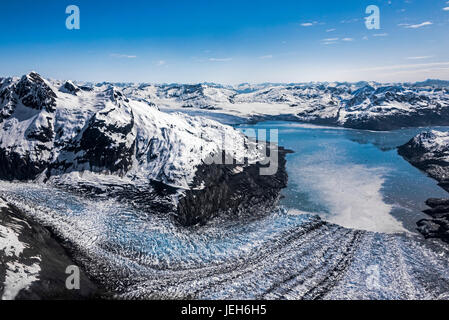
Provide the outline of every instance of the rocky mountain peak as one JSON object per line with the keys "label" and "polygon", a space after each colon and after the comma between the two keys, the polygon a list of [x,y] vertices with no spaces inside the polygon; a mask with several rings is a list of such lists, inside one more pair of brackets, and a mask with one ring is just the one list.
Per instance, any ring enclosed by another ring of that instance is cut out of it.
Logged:
{"label": "rocky mountain peak", "polygon": [[114,86],[110,86],[106,91],[106,95],[108,95],[113,102],[129,102],[129,99],[127,98],[126,97],[120,89]]}
{"label": "rocky mountain peak", "polygon": [[48,112],[54,112],[56,104],[56,94],[41,76],[35,72],[31,72],[28,74],[23,76],[17,84],[15,88],[15,92],[18,98],[22,101],[23,105],[24,105],[33,109],[40,110],[44,109]]}
{"label": "rocky mountain peak", "polygon": [[65,93],[69,93],[75,95],[81,90],[77,85],[75,85],[72,81],[68,80],[61,86],[60,91]]}

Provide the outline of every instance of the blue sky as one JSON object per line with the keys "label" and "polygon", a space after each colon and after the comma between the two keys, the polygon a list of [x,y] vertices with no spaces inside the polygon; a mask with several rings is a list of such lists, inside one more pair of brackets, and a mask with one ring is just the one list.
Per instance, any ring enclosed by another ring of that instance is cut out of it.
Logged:
{"label": "blue sky", "polygon": [[[305,1],[299,0],[238,0],[218,1],[214,0],[130,1],[103,1],[23,0],[2,2],[0,13],[0,76],[21,75],[33,69],[47,77],[91,81],[158,82],[177,82],[190,83],[210,81],[219,83],[266,82],[344,81],[374,80],[383,82],[396,81],[417,81],[429,78],[449,79],[449,0],[340,0]],[[376,5],[380,8],[381,30],[368,30],[365,26],[365,10],[368,5]],[[68,5],[76,5],[80,8],[81,30],[67,30],[65,26],[67,15],[64,11]]]}

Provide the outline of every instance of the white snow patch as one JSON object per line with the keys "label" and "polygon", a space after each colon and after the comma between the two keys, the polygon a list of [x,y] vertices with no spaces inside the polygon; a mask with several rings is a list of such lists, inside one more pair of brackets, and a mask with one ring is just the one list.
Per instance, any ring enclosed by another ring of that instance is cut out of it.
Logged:
{"label": "white snow patch", "polygon": [[5,255],[8,257],[16,256],[17,257],[21,255],[24,249],[26,249],[27,245],[23,243],[19,240],[19,233],[13,228],[19,228],[17,225],[11,226],[10,225],[6,226],[0,225],[0,251],[4,251]]}
{"label": "white snow patch", "polygon": [[4,291],[1,300],[13,300],[21,290],[26,289],[35,281],[39,280],[39,273],[41,269],[38,263],[34,263],[29,266],[15,262],[11,263],[7,263],[6,279],[4,285]]}

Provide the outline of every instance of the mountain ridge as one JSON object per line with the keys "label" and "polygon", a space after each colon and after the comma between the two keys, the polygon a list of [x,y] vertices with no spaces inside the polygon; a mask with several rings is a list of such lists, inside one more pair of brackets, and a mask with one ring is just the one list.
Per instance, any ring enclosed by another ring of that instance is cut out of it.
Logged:
{"label": "mountain ridge", "polygon": [[[226,190],[226,185],[216,188],[211,185],[216,177],[229,181],[242,174],[255,188],[246,195],[256,197],[260,186],[268,195],[266,205],[277,198],[280,190],[285,186],[287,177],[282,167],[278,172],[278,183],[254,178],[254,171],[250,176],[244,172],[261,167],[260,162],[268,156],[257,148],[256,142],[249,139],[236,129],[202,117],[194,117],[184,114],[166,114],[154,105],[129,98],[118,88],[106,85],[91,88],[79,86],[70,81],[58,82],[43,79],[39,74],[32,72],[20,78],[6,78],[0,80],[0,178],[5,180],[40,181],[76,191],[88,191],[92,194],[104,194],[124,199],[158,212],[175,211],[179,221],[189,224],[205,223],[231,197],[240,199],[230,211],[237,211],[244,202],[242,189]],[[218,204],[206,210],[180,201],[199,190],[206,190],[201,194]],[[230,164],[218,164],[204,168],[205,160],[223,154],[234,161]],[[217,175],[202,174],[204,179],[196,179],[200,170],[215,170]],[[208,190],[209,186],[214,190],[211,195]]]}

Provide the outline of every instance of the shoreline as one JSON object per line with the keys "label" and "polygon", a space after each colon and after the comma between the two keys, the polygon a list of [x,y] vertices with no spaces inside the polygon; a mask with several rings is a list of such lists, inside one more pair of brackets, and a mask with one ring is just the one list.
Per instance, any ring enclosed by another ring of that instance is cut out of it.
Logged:
{"label": "shoreline", "polygon": [[[427,150],[423,141],[430,138],[426,136],[433,134],[428,132],[419,135],[413,138],[409,142],[397,148],[398,154],[412,165],[425,173],[431,178],[438,182],[438,186],[449,193],[449,182],[447,178],[447,163],[438,159],[440,155],[438,151]],[[429,216],[429,219],[422,219],[417,222],[419,232],[427,239],[438,239],[444,242],[445,244],[449,244],[449,195],[445,198],[431,198],[426,201],[426,205],[431,208],[422,211]],[[440,153],[444,154],[444,150]]]}

